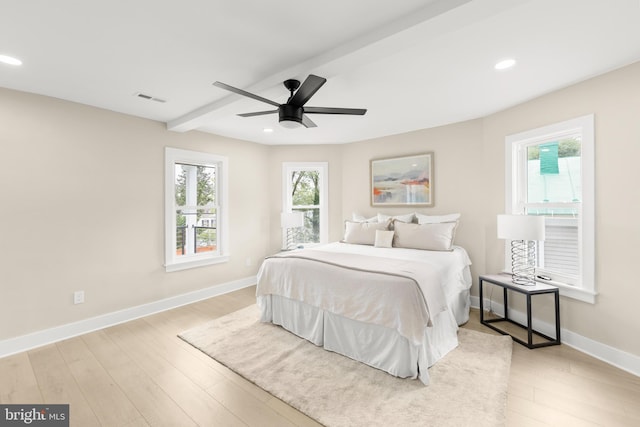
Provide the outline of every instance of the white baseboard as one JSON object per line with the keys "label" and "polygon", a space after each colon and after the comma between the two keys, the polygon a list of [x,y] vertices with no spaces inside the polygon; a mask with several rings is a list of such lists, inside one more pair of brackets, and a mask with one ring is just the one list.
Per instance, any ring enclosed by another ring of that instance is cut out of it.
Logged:
{"label": "white baseboard", "polygon": [[77,336],[160,312],[175,308],[209,298],[217,296],[254,285],[257,277],[253,276],[180,295],[106,314],[16,337],[0,341],[0,358]]}
{"label": "white baseboard", "polygon": [[[0,341],[0,358],[87,333],[129,321],[139,318],[238,290],[255,284],[257,277],[253,276],[165,299],[72,323]],[[561,327],[561,335],[562,343],[635,375],[640,377],[640,357],[585,337]],[[535,329],[550,336],[555,336],[555,329],[553,325],[533,319]],[[499,315],[503,315],[504,311],[502,304],[486,300],[484,306],[489,307]],[[526,314],[510,308],[510,317],[520,323],[526,323]],[[479,309],[479,298],[471,295],[471,306]]]}
{"label": "white baseboard", "polygon": [[[640,357],[615,348],[583,336],[561,327],[561,343],[567,345],[591,356],[640,377]],[[532,321],[534,329],[552,337],[555,337],[555,325],[540,321],[534,318]],[[504,315],[504,309],[503,304],[485,299],[484,304],[485,310],[489,307],[500,316]],[[522,324],[526,324],[526,313],[520,312],[509,307],[509,317],[514,320]],[[471,296],[471,306],[475,308],[479,309],[479,296]]]}

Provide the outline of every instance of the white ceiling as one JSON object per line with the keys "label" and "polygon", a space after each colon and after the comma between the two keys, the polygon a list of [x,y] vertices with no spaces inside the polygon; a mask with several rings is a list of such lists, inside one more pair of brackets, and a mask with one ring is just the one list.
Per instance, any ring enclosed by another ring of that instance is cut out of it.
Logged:
{"label": "white ceiling", "polygon": [[[42,94],[167,123],[168,130],[180,132],[196,130],[267,144],[307,144],[352,142],[481,117],[543,94],[640,60],[640,0],[404,0],[400,1],[342,0],[102,0],[0,0],[0,54],[16,56],[24,62],[20,67],[0,64],[0,87]],[[272,109],[270,105],[229,93],[212,85],[217,80],[284,103],[289,95],[281,82],[289,77],[303,80],[310,72],[329,79],[307,105],[369,109],[365,116],[312,115],[317,128],[286,129],[277,125],[277,115],[242,118],[235,114]],[[498,72],[492,65],[508,56],[518,60],[514,68]],[[163,99],[166,103],[144,100],[134,95],[139,92]],[[267,127],[275,129],[271,134],[262,132]]]}

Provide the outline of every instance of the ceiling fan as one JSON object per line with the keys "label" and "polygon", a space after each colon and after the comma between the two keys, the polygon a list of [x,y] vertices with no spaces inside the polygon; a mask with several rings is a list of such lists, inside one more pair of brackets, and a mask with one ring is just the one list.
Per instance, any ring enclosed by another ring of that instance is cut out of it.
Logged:
{"label": "ceiling fan", "polygon": [[283,127],[292,128],[303,126],[307,128],[318,126],[305,114],[330,114],[353,115],[364,115],[367,109],[341,108],[317,107],[303,107],[309,100],[320,88],[326,81],[326,79],[312,74],[310,74],[301,85],[299,80],[293,79],[285,80],[283,83],[286,89],[290,91],[290,96],[286,103],[280,104],[276,102],[217,81],[213,83],[217,87],[278,107],[277,110],[262,111],[249,113],[238,114],[238,116],[247,117],[277,113],[279,114],[279,122]]}

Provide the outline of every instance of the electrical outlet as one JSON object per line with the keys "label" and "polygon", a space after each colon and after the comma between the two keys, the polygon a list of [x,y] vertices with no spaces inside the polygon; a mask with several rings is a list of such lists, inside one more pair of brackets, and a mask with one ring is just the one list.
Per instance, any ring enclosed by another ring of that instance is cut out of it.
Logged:
{"label": "electrical outlet", "polygon": [[74,304],[80,304],[85,302],[85,298],[84,291],[75,291],[74,294]]}
{"label": "electrical outlet", "polygon": [[247,257],[245,261],[245,265],[246,267],[250,267],[252,265],[252,261],[250,257]]}

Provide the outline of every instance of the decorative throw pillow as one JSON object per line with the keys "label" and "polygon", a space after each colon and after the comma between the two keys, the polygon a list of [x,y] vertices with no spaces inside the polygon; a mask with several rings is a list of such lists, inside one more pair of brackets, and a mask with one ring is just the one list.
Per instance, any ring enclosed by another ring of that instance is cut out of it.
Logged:
{"label": "decorative throw pillow", "polygon": [[418,221],[418,224],[430,224],[437,223],[454,222],[458,221],[461,215],[458,213],[443,215],[427,215],[416,213],[416,217]]}
{"label": "decorative throw pillow", "polygon": [[391,248],[392,246],[394,235],[394,231],[390,230],[375,230],[375,239],[374,246],[384,248]]}
{"label": "decorative throw pillow", "polygon": [[400,222],[395,222],[394,226],[395,232],[394,246],[404,248],[421,249],[439,251],[448,251],[452,250],[457,222],[448,222],[429,224],[408,224]]}
{"label": "decorative throw pillow", "polygon": [[388,230],[388,222],[381,223],[361,222],[345,221],[345,231],[344,242],[348,243],[357,244],[374,245],[376,236],[376,230]]}

